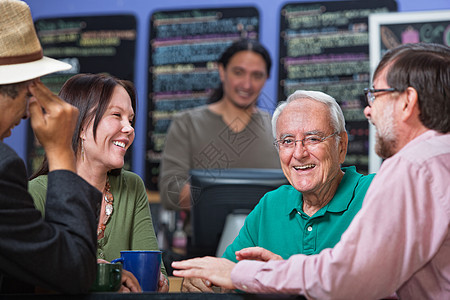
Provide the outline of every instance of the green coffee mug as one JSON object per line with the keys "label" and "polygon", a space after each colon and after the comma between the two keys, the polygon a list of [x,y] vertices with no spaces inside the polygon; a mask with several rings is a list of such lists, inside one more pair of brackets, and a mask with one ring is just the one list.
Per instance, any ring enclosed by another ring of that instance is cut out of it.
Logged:
{"label": "green coffee mug", "polygon": [[97,263],[97,272],[95,281],[91,287],[90,292],[114,292],[119,290],[121,286],[122,269],[122,265],[119,263],[110,264],[112,263]]}

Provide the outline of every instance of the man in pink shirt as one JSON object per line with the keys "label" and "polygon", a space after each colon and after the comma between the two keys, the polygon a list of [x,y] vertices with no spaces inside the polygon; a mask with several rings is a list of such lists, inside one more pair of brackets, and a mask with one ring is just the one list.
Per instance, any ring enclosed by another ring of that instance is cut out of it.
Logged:
{"label": "man in pink shirt", "polygon": [[368,104],[363,112],[376,128],[376,153],[385,159],[367,192],[362,208],[335,247],[323,250],[320,254],[311,256],[295,255],[286,260],[281,260],[279,256],[261,248],[248,248],[235,253],[240,262],[236,264],[225,259],[208,257],[173,263],[174,275],[186,277],[199,277],[228,289],[239,289],[254,293],[277,293],[300,294],[316,299],[340,298],[380,299],[396,293],[400,299],[450,299],[450,183],[450,48],[433,44],[407,44],[392,50],[383,57],[374,74],[373,88],[364,90]]}

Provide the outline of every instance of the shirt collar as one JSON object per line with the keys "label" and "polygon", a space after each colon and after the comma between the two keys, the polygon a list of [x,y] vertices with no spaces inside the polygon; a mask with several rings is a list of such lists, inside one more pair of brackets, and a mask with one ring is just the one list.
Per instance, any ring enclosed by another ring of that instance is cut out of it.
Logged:
{"label": "shirt collar", "polygon": [[[345,173],[342,179],[334,196],[329,203],[314,214],[314,217],[318,217],[324,215],[327,211],[330,212],[337,213],[345,211],[348,207],[353,197],[355,188],[359,181],[359,180],[363,175],[356,172],[356,166],[351,166],[349,167],[342,167],[341,170]],[[303,201],[301,193],[297,191],[298,193],[298,199],[289,199],[289,205],[287,205],[287,209],[286,214],[290,214],[294,211],[303,212],[302,209]]]}
{"label": "shirt collar", "polygon": [[416,137],[410,141],[401,149],[397,152],[403,152],[407,151],[407,149],[414,147],[415,147],[415,145],[419,144],[423,141],[434,137],[444,135],[444,134],[434,130],[428,130]]}

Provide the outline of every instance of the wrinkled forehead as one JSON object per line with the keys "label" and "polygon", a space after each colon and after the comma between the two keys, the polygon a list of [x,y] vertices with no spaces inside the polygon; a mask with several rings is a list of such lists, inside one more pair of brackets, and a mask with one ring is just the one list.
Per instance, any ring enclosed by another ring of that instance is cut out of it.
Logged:
{"label": "wrinkled forehead", "polygon": [[299,98],[288,103],[280,115],[277,121],[277,135],[287,133],[288,131],[292,133],[297,132],[307,132],[320,130],[321,131],[329,131],[331,127],[331,119],[329,109],[327,105],[321,102],[306,98]]}

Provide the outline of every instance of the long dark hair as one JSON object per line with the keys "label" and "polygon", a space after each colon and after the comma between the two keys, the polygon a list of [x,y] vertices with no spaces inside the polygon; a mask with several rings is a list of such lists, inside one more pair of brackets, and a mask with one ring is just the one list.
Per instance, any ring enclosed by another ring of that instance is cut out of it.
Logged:
{"label": "long dark hair", "polygon": [[[125,80],[121,80],[109,75],[101,74],[77,74],[65,82],[59,93],[59,97],[74,106],[78,108],[79,112],[77,123],[72,139],[72,147],[74,152],[78,153],[80,142],[80,133],[83,127],[93,120],[93,135],[95,140],[98,125],[110,103],[114,90],[116,86],[122,86],[126,91],[130,97],[133,110],[136,115],[136,93],[135,88],[132,82]],[[49,170],[47,157],[44,157],[44,160],[39,168],[30,178],[30,180],[35,178],[41,175],[48,174]],[[133,128],[136,122],[134,118],[132,124]],[[117,174],[117,171],[112,173]]]}
{"label": "long dark hair", "polygon": [[[272,63],[269,53],[265,47],[260,43],[256,40],[240,39],[228,47],[222,54],[218,61],[218,63],[222,65],[225,70],[231,58],[237,53],[241,51],[251,51],[262,56],[266,64],[266,71],[268,76],[270,75],[270,71]],[[207,102],[209,104],[214,103],[220,100],[223,96],[223,86],[221,83],[220,86],[214,90]]]}

